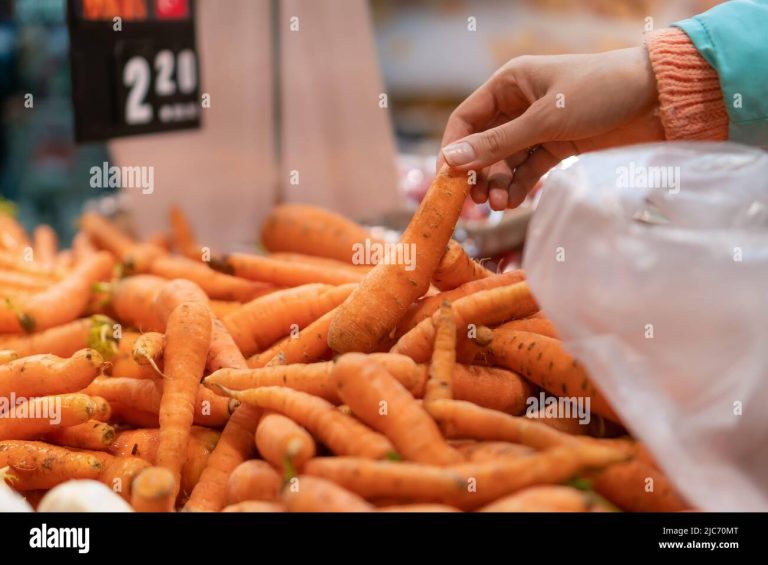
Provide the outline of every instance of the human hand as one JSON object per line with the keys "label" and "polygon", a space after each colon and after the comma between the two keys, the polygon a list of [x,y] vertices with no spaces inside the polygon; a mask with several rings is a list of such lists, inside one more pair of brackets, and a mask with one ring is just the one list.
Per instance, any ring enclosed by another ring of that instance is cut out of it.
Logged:
{"label": "human hand", "polygon": [[655,112],[658,101],[655,77],[645,48],[639,47],[585,55],[526,56],[513,59],[502,67],[451,114],[445,130],[437,166],[439,170],[446,162],[455,170],[477,170],[477,182],[470,193],[477,204],[488,200],[494,211],[517,206],[548,170],[566,157],[594,150],[621,145],[664,140],[663,127]]}

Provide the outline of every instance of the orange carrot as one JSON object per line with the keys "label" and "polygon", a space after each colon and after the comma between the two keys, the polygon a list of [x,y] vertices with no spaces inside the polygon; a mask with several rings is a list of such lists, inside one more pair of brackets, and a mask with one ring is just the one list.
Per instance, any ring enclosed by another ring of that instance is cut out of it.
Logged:
{"label": "orange carrot", "polygon": [[73,479],[85,479],[98,480],[102,470],[101,460],[89,452],[79,452],[37,441],[14,441],[0,441],[0,469],[9,466],[14,489],[21,491],[52,488],[60,483]]}
{"label": "orange carrot", "polygon": [[302,475],[291,480],[283,492],[283,501],[288,512],[370,512],[375,510],[373,506],[355,494],[328,480],[322,478]]}
{"label": "orange carrot", "polygon": [[367,238],[377,242],[381,241],[372,238],[366,229],[342,216],[315,206],[300,204],[284,204],[273,209],[264,222],[261,233],[262,243],[266,249],[272,252],[287,252],[334,259],[351,265],[356,243],[361,245]]}
{"label": "orange carrot", "polygon": [[185,501],[198,483],[212,453],[216,447],[221,436],[221,432],[207,428],[194,426],[191,431],[188,446],[186,460],[182,468],[181,477],[181,484],[180,499]]}
{"label": "orange carrot", "polygon": [[[548,397],[553,400],[552,404],[546,405],[538,410],[526,414],[526,417],[536,420],[557,430],[572,435],[587,435],[595,437],[607,437],[616,435],[619,428],[616,424],[606,420],[598,414],[590,414],[589,421],[585,423],[582,416],[577,415],[577,407],[570,402],[563,404],[555,397]],[[558,410],[560,405],[569,411],[566,415]]]}
{"label": "orange carrot", "polygon": [[213,314],[219,319],[223,318],[236,311],[242,307],[242,303],[233,301],[210,300],[209,303]]}
{"label": "orange carrot", "polygon": [[227,506],[220,511],[230,513],[235,512],[260,513],[286,512],[284,505],[278,503],[261,501],[245,501],[243,502]]}
{"label": "orange carrot", "polygon": [[282,482],[279,474],[267,462],[259,460],[250,460],[244,462],[235,468],[228,480],[228,505],[250,500],[273,501],[278,500]]}
{"label": "orange carrot", "polygon": [[300,472],[306,462],[314,456],[316,450],[313,438],[307,431],[292,420],[280,414],[270,413],[263,417],[256,430],[255,439],[256,445],[260,455],[274,467],[282,472],[284,476],[293,476],[296,472]]}
{"label": "orange carrot", "polygon": [[494,274],[467,255],[463,247],[454,240],[450,240],[445,252],[432,277],[432,283],[442,291],[451,290],[469,282],[490,277]]}
{"label": "orange carrot", "polygon": [[131,238],[124,234],[104,218],[94,213],[84,213],[80,220],[80,227],[97,246],[110,252],[124,265],[127,272],[132,273],[146,273],[154,260],[165,253],[163,249],[150,244],[136,242]]}
{"label": "orange carrot", "polygon": [[43,281],[52,282],[58,278],[56,273],[52,273],[50,269],[32,261],[32,257],[23,257],[11,252],[0,249],[0,267],[9,271],[13,271],[37,278]]}
{"label": "orange carrot", "polygon": [[210,312],[207,305],[193,302],[181,304],[169,316],[167,326],[167,344],[165,352],[165,377],[163,381],[163,391],[159,414],[160,428],[160,439],[158,448],[157,465],[172,470],[176,484],[176,493],[180,488],[181,470],[185,459],[188,440],[194,417],[194,405],[202,375],[204,371],[210,342],[212,322]]}
{"label": "orange carrot", "polygon": [[93,420],[106,423],[110,421],[112,413],[112,409],[111,406],[107,400],[101,396],[91,395],[91,399],[94,403],[95,407],[92,418]]}
{"label": "orange carrot", "polygon": [[144,239],[144,243],[151,245],[163,250],[165,252],[171,251],[172,244],[170,239],[168,235],[161,231],[157,231],[152,233]]}
{"label": "orange carrot", "polygon": [[116,433],[113,427],[100,421],[94,420],[70,427],[56,429],[50,432],[45,435],[45,441],[58,445],[75,448],[94,450],[107,450],[114,440]]}
{"label": "orange carrot", "polygon": [[155,428],[159,426],[159,419],[158,414],[139,410],[129,405],[123,404],[121,401],[109,401],[112,412],[110,422],[141,428]]}
{"label": "orange carrot", "polygon": [[330,352],[327,343],[328,329],[339,307],[337,307],[329,311],[297,333],[295,336],[291,335],[278,342],[248,363],[251,368],[264,367],[277,356],[281,354],[284,364],[303,363],[310,363],[321,360]]}
{"label": "orange carrot", "polygon": [[296,253],[279,252],[277,253],[270,253],[268,257],[278,260],[302,264],[312,264],[337,270],[347,270],[357,274],[364,274],[371,270],[372,265],[360,264],[352,264],[334,259]]}
{"label": "orange carrot", "polygon": [[547,485],[527,488],[516,493],[502,498],[479,509],[480,512],[587,512],[591,508],[586,496],[578,490],[571,487],[556,485]]}
{"label": "orange carrot", "polygon": [[140,365],[150,365],[156,372],[162,376],[162,371],[158,368],[158,364],[162,358],[166,340],[165,335],[157,332],[146,332],[137,338],[133,346],[131,355],[134,361]]}
{"label": "orange carrot", "polygon": [[483,290],[511,285],[525,280],[525,273],[521,270],[500,274],[495,274],[489,277],[466,283],[452,290],[425,297],[412,304],[407,313],[398,325],[397,334],[399,336],[414,328],[419,322],[432,316],[439,308],[442,303],[447,301],[452,303],[462,298]]}
{"label": "orange carrot", "polygon": [[126,456],[122,456],[116,457],[104,452],[96,451],[90,451],[89,453],[95,457],[100,461],[102,469],[97,479],[109,487],[124,499],[129,502],[131,498],[131,487],[135,478],[145,469],[149,467],[149,463],[138,457]]}
{"label": "orange carrot", "polygon": [[50,287],[54,280],[43,278],[38,276],[15,271],[0,271],[0,284],[7,288],[19,291],[30,292],[32,293],[42,291]]}
{"label": "orange carrot", "polygon": [[175,494],[175,480],[174,475],[170,470],[160,467],[148,467],[140,472],[133,481],[131,489],[131,504],[136,512],[170,512],[174,510]]}
{"label": "orange carrot", "polygon": [[400,455],[406,460],[443,465],[454,463],[462,460],[461,456],[444,441],[437,426],[408,391],[384,368],[361,354],[347,354],[339,358],[333,371],[333,375],[339,396],[358,418],[390,439]]}
{"label": "orange carrot", "polygon": [[0,397],[16,394],[21,397],[41,396],[74,392],[83,389],[99,374],[103,359],[99,353],[91,349],[83,349],[66,360],[52,355],[39,355],[24,357],[10,363],[0,366]]}
{"label": "orange carrot", "polygon": [[586,371],[577,361],[566,352],[560,341],[538,334],[508,330],[495,330],[491,349],[496,363],[519,373],[541,387],[555,395],[571,397],[585,397],[590,399],[591,410],[613,421],[618,422],[618,417],[599,391],[592,384]]}
{"label": "orange carrot", "polygon": [[88,421],[93,415],[95,408],[94,402],[87,396],[83,394],[65,394],[61,395],[37,397],[15,404],[15,395],[8,398],[0,397],[0,440],[33,438],[59,428],[77,425]]}
{"label": "orange carrot", "polygon": [[[521,282],[513,285],[484,290],[459,299],[452,304],[457,326],[457,344],[466,340],[471,326],[492,325],[514,318],[527,316],[539,309],[530,291],[526,282]],[[434,342],[435,328],[438,312],[430,318],[424,320],[406,334],[401,337],[391,351],[395,353],[407,355],[418,362],[426,362],[431,354]]]}
{"label": "orange carrot", "polygon": [[534,387],[527,381],[511,371],[498,368],[456,364],[452,382],[453,390],[453,397],[458,400],[467,401],[483,407],[508,413],[514,415],[519,415],[525,412],[528,400],[534,393]]}
{"label": "orange carrot", "polygon": [[22,225],[11,215],[4,212],[0,212],[0,246],[10,251],[19,251],[31,245],[27,234]]}
{"label": "orange carrot", "polygon": [[171,240],[174,248],[183,255],[192,259],[200,259],[202,251],[195,239],[194,233],[188,218],[180,207],[176,206],[172,206],[169,211],[169,215],[171,230]]}
{"label": "orange carrot", "polygon": [[276,289],[273,285],[243,279],[215,271],[199,260],[176,256],[164,256],[157,259],[151,264],[150,273],[170,279],[183,278],[195,283],[206,293],[209,298],[215,299],[246,302]]}
{"label": "orange carrot", "polygon": [[240,253],[232,253],[211,261],[211,267],[226,274],[264,283],[280,286],[296,286],[314,283],[322,283],[336,285],[361,282],[365,274],[355,272],[349,269],[331,269],[325,266],[313,264],[302,264],[265,257]]}
{"label": "orange carrot", "polygon": [[290,418],[305,428],[333,452],[342,455],[357,455],[362,457],[381,458],[392,456],[395,450],[385,437],[369,429],[361,423],[337,410],[333,405],[320,398],[284,387],[265,387],[243,391],[233,391],[217,385],[223,393],[249,405],[278,412]]}
{"label": "orange carrot", "polygon": [[465,457],[468,462],[481,462],[494,461],[507,458],[518,458],[527,456],[532,454],[535,451],[530,447],[514,443],[493,441],[471,441],[464,440],[450,443]]}
{"label": "orange carrot", "polygon": [[33,232],[33,248],[35,261],[47,269],[53,269],[55,263],[58,250],[58,239],[54,230],[49,225],[38,225]]}
{"label": "orange carrot", "polygon": [[159,318],[155,306],[155,299],[166,283],[166,279],[152,275],[139,275],[124,278],[116,284],[112,292],[111,303],[117,319],[127,325],[134,326],[141,331],[164,331],[164,324]]}
{"label": "orange carrot", "polygon": [[92,285],[97,282],[105,279],[111,274],[112,260],[108,254],[99,253],[77,265],[68,275],[45,290],[21,302],[13,308],[0,309],[0,332],[30,332],[43,330],[72,321],[82,314],[88,304]]}
{"label": "orange carrot", "polygon": [[445,167],[436,177],[398,244],[407,250],[414,249],[413,268],[403,265],[380,263],[370,272],[340,309],[329,330],[329,344],[333,350],[340,352],[358,351],[371,352],[381,339],[394,330],[407,311],[409,305],[428,290],[431,277],[437,267],[447,243],[450,238],[469,190],[465,173],[452,173]]}
{"label": "orange carrot", "polygon": [[457,508],[443,504],[429,503],[413,503],[415,504],[392,505],[379,508],[378,512],[399,513],[431,513],[454,512],[462,512]]}
{"label": "orange carrot", "polygon": [[[71,356],[77,351],[89,345],[104,352],[94,341],[100,341],[104,347],[112,347],[107,344],[112,343],[113,321],[103,316],[94,316],[77,320],[39,332],[22,336],[18,335],[0,336],[0,348],[13,350],[21,357],[47,353],[63,357]],[[108,332],[104,340],[94,340],[96,336],[101,336],[102,329]]]}
{"label": "orange carrot", "polygon": [[238,311],[226,317],[222,321],[243,354],[247,356],[267,348],[280,338],[289,334],[292,330],[303,328],[340,304],[354,290],[354,285],[344,285],[337,287],[318,284],[312,284],[275,292],[256,299],[246,304]]}
{"label": "orange carrot", "polygon": [[137,342],[142,334],[136,332],[125,330],[122,334],[117,346],[117,351],[111,360],[108,366],[108,371],[111,376],[135,379],[154,379],[157,375],[154,369],[148,364],[140,364],[136,362],[133,356],[133,351]]}
{"label": "orange carrot", "polygon": [[79,263],[97,252],[97,248],[91,241],[87,234],[79,230],[72,240],[72,250],[75,263]]}
{"label": "orange carrot", "polygon": [[498,330],[508,330],[523,331],[538,334],[557,339],[559,336],[554,326],[550,320],[539,316],[534,317],[532,316],[527,318],[512,320],[497,327]]}
{"label": "orange carrot", "polygon": [[445,398],[452,399],[452,383],[456,362],[456,324],[452,307],[449,303],[444,303],[439,312],[436,324],[435,338],[431,363],[429,369],[429,378],[427,382],[424,397],[424,402],[430,402],[437,399]]}

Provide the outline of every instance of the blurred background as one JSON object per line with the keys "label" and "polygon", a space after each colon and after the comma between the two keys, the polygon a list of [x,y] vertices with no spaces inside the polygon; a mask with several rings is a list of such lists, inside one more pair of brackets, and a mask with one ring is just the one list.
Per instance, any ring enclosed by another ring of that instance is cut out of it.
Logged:
{"label": "blurred background", "polygon": [[[601,51],[642,44],[644,32],[709,9],[715,0],[209,0],[198,0],[196,7],[198,46],[201,61],[202,91],[212,99],[200,130],[139,136],[102,143],[75,144],[70,90],[65,0],[0,0],[0,191],[3,209],[15,212],[28,229],[42,222],[53,225],[65,245],[74,233],[76,218],[84,205],[124,216],[130,229],[146,234],[164,226],[169,205],[181,204],[200,231],[200,239],[213,247],[250,247],[256,241],[260,220],[276,201],[303,201],[323,205],[357,219],[396,227],[420,199],[431,177],[443,127],[451,110],[507,60],[519,55]],[[154,194],[89,187],[89,169],[104,162],[155,167]],[[511,217],[509,240],[497,247],[514,250],[523,234],[526,210],[490,214],[488,208],[467,203],[464,214],[465,240],[482,256],[483,228]],[[120,11],[121,0],[104,0],[102,9]]]}

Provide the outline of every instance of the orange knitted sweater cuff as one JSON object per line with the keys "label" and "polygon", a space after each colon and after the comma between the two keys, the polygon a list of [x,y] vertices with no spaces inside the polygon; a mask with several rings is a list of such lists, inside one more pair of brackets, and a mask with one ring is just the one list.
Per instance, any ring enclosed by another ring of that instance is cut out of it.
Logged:
{"label": "orange knitted sweater cuff", "polygon": [[660,105],[660,116],[667,140],[726,140],[728,136],[728,118],[717,73],[700,54],[685,32],[678,28],[666,28],[649,34],[647,45],[652,67],[656,78]]}

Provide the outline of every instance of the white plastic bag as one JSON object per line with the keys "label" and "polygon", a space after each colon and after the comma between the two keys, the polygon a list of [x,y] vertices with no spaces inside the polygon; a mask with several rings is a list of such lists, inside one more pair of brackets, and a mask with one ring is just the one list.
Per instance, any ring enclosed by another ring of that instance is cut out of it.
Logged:
{"label": "white plastic bag", "polygon": [[645,442],[682,494],[697,508],[714,511],[768,511],[768,153],[734,144],[667,143],[637,146],[585,155],[569,166],[558,168],[549,175],[529,229],[523,264],[533,291],[542,308],[559,329],[567,349],[581,361],[634,436]]}

